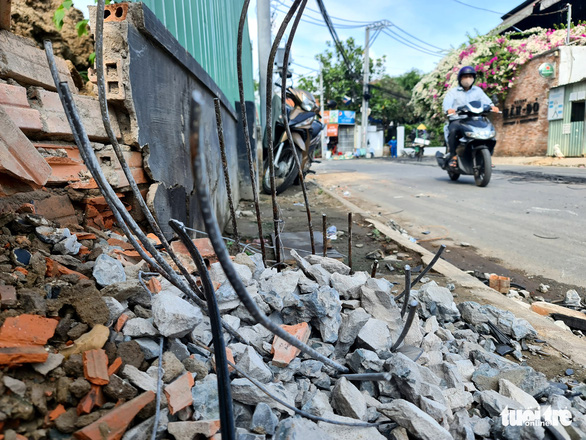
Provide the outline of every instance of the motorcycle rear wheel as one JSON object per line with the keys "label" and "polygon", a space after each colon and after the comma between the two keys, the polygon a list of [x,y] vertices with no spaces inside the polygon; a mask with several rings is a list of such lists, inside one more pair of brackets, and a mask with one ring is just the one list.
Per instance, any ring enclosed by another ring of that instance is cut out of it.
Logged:
{"label": "motorcycle rear wheel", "polygon": [[492,170],[491,156],[488,149],[481,149],[476,152],[476,161],[477,169],[475,170],[474,177],[476,185],[480,187],[486,187],[490,181]]}
{"label": "motorcycle rear wheel", "polygon": [[[298,175],[298,169],[293,154],[297,154],[298,159],[301,163],[301,153],[297,149],[293,152],[287,143],[284,147],[279,159],[279,163],[275,163],[275,182],[276,194],[279,194],[285,191],[288,187],[292,185],[295,179]],[[270,173],[268,162],[266,160],[264,168],[265,169],[262,182],[263,190],[266,194],[271,194]],[[274,149],[278,151],[278,146]]]}

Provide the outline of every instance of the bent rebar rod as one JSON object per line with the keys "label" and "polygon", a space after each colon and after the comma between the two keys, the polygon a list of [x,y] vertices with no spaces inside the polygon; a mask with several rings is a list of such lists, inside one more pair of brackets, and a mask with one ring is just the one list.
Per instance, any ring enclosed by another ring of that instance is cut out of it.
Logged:
{"label": "bent rebar rod", "polygon": [[155,410],[155,416],[151,436],[151,440],[156,440],[157,432],[160,416],[160,408],[161,394],[163,371],[162,362],[163,354],[163,350],[164,338],[165,337],[161,336],[159,342],[159,354],[158,365],[157,388]]}
{"label": "bent rebar rod", "polygon": [[[395,424],[391,420],[388,421],[372,423],[364,422],[348,422],[329,419],[314,415],[298,409],[294,406],[281,399],[273,394],[261,383],[245,372],[235,364],[228,360],[229,365],[236,370],[236,372],[248,380],[270,398],[301,416],[314,421],[319,422],[319,421],[331,424],[352,427],[374,427],[385,424]],[[211,351],[211,349],[199,341],[195,341],[197,345],[206,350]],[[383,373],[387,374],[391,377],[391,373]]]}
{"label": "bent rebar rod", "polygon": [[227,195],[231,217],[237,253],[240,252],[239,236],[238,231],[236,218],[236,214],[232,197],[232,193],[225,146],[220,101],[218,98],[213,98],[214,104],[217,128],[218,137],[221,156],[223,170],[225,181]]}
{"label": "bent rebar rod", "polygon": [[[293,152],[294,161],[297,167],[300,184],[302,188],[306,211],[312,256],[315,255],[315,241],[313,233],[313,228],[310,207],[302,165],[297,154],[297,148],[293,140],[288,117],[286,110],[286,81],[287,77],[289,56],[294,37],[299,23],[307,3],[307,0],[303,0],[292,26],[286,45],[283,59],[281,97],[281,112],[290,148]],[[311,161],[309,154],[306,160]]]}
{"label": "bent rebar rod", "polygon": [[406,265],[404,266],[405,276],[405,296],[402,307],[401,312],[401,319],[404,316],[407,309],[407,304],[409,303],[411,286],[411,269],[410,265]]}
{"label": "bent rebar rod", "polygon": [[[441,245],[437,252],[433,258],[430,262],[421,272],[411,284],[410,287],[413,288],[434,265],[438,260],[443,252],[446,248],[446,245]],[[401,299],[406,293],[407,289],[404,289],[401,294],[398,295],[393,299],[397,300]]]}
{"label": "bent rebar rod", "polygon": [[250,0],[245,0],[243,6],[239,22],[237,42],[237,71],[239,94],[241,109],[241,117],[244,135],[244,140],[247,151],[247,155],[251,182],[254,202],[260,244],[263,264],[266,264],[266,251],[264,242],[258,191],[254,164],[252,150],[250,143],[247,115],[245,104],[243,80],[242,65],[242,47],[243,31]]}
{"label": "bent rebar rod", "polygon": [[159,225],[150,211],[139,189],[125,158],[111,126],[106,96],[106,90],[104,70],[103,49],[103,41],[104,19],[105,0],[98,0],[96,12],[96,35],[95,39],[96,69],[98,93],[98,97],[103,124],[110,142],[118,159],[126,178],[129,183],[131,190],[151,228],[160,241],[174,263],[179,269],[187,281],[193,291],[202,294],[192,277],[183,266],[165,237]]}
{"label": "bent rebar rod", "polygon": [[208,271],[204,261],[200,253],[187,233],[184,225],[176,220],[172,219],[169,223],[170,227],[177,233],[181,241],[186,247],[198,270],[202,284],[208,307],[212,335],[214,347],[214,351],[216,366],[218,395],[220,414],[220,422],[222,438],[230,440],[234,440],[236,436],[234,422],[230,382],[225,343],[222,332],[220,313],[214,292],[214,288]]}
{"label": "bent rebar rod", "polygon": [[341,372],[348,372],[347,368],[329,359],[285,331],[262,313],[246,289],[233,265],[222,238],[220,230],[213,211],[208,188],[203,180],[204,170],[203,154],[202,150],[203,138],[200,128],[202,98],[198,91],[194,91],[192,95],[190,121],[190,148],[196,194],[205,227],[217,256],[226,276],[242,302],[254,319],[270,331],[285,341],[301,350],[301,351]]}
{"label": "bent rebar rod", "polygon": [[272,125],[272,108],[273,82],[272,83],[273,73],[273,65],[277,50],[283,35],[293,15],[299,6],[301,0],[295,0],[293,4],[285,16],[274,40],[270,51],[267,65],[266,84],[266,107],[265,114],[267,119],[266,128],[266,143],[268,151],[268,162],[270,181],[272,206],[273,210],[273,223],[275,238],[275,257],[277,270],[281,270],[281,246],[279,225],[280,219],[276,196],[276,188],[274,162],[274,155]]}
{"label": "bent rebar rod", "polygon": [[395,352],[399,347],[405,338],[413,322],[416,311],[419,304],[417,300],[413,300],[409,305],[409,312],[403,329],[397,340],[391,348],[390,351]]}
{"label": "bent rebar rod", "polygon": [[[168,264],[160,255],[150,241],[142,232],[134,220],[128,213],[107,181],[98,163],[77,110],[67,83],[60,82],[52,48],[52,44],[49,40],[45,40],[45,50],[52,75],[75,141],[83,160],[112,211],[117,223],[122,229],[135,249],[146,262],[191,299],[207,314],[207,308],[204,301],[197,296],[177,275]],[[241,342],[249,345],[248,341],[244,340],[233,328],[223,321],[222,325],[227,331]],[[146,249],[140,245],[134,236],[135,233]],[[151,255],[147,255],[147,250]]]}

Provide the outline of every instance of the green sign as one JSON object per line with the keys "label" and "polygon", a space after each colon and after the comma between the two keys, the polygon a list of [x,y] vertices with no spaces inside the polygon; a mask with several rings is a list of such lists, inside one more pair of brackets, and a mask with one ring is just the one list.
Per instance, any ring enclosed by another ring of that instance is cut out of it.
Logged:
{"label": "green sign", "polygon": [[545,78],[550,78],[550,77],[554,76],[555,72],[554,64],[550,63],[544,63],[539,66],[538,70],[540,75]]}

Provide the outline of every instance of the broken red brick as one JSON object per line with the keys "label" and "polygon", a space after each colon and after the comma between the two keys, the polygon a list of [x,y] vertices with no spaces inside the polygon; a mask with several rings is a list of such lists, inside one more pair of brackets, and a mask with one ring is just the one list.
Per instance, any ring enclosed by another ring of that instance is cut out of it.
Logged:
{"label": "broken red brick", "polygon": [[167,397],[170,413],[174,414],[184,408],[192,404],[193,400],[191,389],[195,383],[192,375],[190,372],[186,372],[181,376],[169,385],[165,386],[164,391],[166,397]]}
{"label": "broken red brick", "polygon": [[103,393],[102,387],[96,385],[92,385],[90,391],[87,395],[83,397],[77,407],[77,412],[78,416],[85,414],[89,414],[96,407],[102,407],[106,403],[106,399]]}
{"label": "broken red brick", "polygon": [[51,421],[55,421],[60,415],[66,412],[65,408],[64,408],[63,404],[59,404],[54,410],[50,412],[48,416]]}
{"label": "broken red brick", "polygon": [[119,406],[102,417],[95,422],[74,433],[74,437],[81,440],[116,440],[120,439],[127,428],[141,409],[150,403],[155,399],[155,393],[148,391],[126,403]]}
{"label": "broken red brick", "polygon": [[[192,240],[204,260],[208,266],[213,263],[217,262],[218,260],[210,240],[206,238]],[[195,272],[196,267],[185,245],[180,241],[173,241],[171,244],[171,248],[178,257],[182,264],[184,264],[189,272]]]}
{"label": "broken red brick", "polygon": [[19,213],[29,213],[36,214],[35,207],[32,203],[24,203],[18,208],[16,212]]}
{"label": "broken red brick", "polygon": [[42,216],[49,220],[55,221],[61,226],[65,226],[69,224],[77,224],[78,222],[75,210],[68,196],[65,195],[61,196],[54,195],[42,200],[36,200],[34,203],[37,214]]}
{"label": "broken red brick", "polygon": [[149,233],[148,235],[147,233],[147,238],[148,238],[152,241],[154,245],[161,245],[161,242],[159,238],[154,234],[153,233]]}
{"label": "broken red brick", "polygon": [[77,236],[78,241],[85,240],[96,240],[97,238],[97,236],[96,235],[92,233],[82,232],[78,232],[74,234]]}
{"label": "broken red brick", "polygon": [[160,282],[157,278],[152,277],[148,282],[147,285],[148,289],[154,294],[158,293],[162,290],[162,286]]}
{"label": "broken red brick", "polygon": [[42,346],[28,345],[27,346],[9,347],[0,348],[0,365],[15,365],[29,363],[42,363],[48,360],[48,354]]}
{"label": "broken red brick", "polygon": [[17,299],[16,290],[14,286],[4,285],[0,285],[0,302],[2,308],[13,307],[17,305]]}
{"label": "broken red brick", "polygon": [[508,293],[510,289],[510,278],[493,274],[489,279],[489,287],[502,293]]}
{"label": "broken red brick", "polygon": [[26,276],[27,274],[28,276],[28,270],[25,269],[21,267],[17,267],[14,270],[15,272],[19,272]]}
{"label": "broken red brick", "polygon": [[104,11],[104,22],[114,21],[119,22],[125,20],[128,12],[128,3],[121,3],[119,4],[114,4],[106,5]]}
{"label": "broken red brick", "polygon": [[17,347],[23,345],[35,345],[40,346],[45,345],[54,334],[58,321],[54,319],[46,318],[36,315],[24,314],[19,316],[7,318],[0,329],[0,347]]}
{"label": "broken red brick", "polygon": [[108,368],[108,376],[110,376],[117,373],[120,368],[121,367],[123,362],[122,361],[121,357],[117,357]]}
{"label": "broken red brick", "polygon": [[[273,342],[271,352],[274,354],[272,362],[275,365],[281,367],[285,367],[299,354],[300,350],[277,336],[275,336]],[[281,325],[280,327],[293,336],[305,343],[308,341],[311,330],[307,322],[294,325]]]}
{"label": "broken red brick", "polygon": [[88,279],[88,277],[80,273],[70,269],[53,260],[46,256],[46,265],[47,267],[45,276],[50,277],[56,277],[60,275],[75,275],[82,279]]}
{"label": "broken red brick", "polygon": [[116,246],[120,247],[124,250],[134,250],[133,246],[129,243],[125,241],[114,238],[111,238],[107,240],[107,241],[110,246]]}
{"label": "broken red brick", "polygon": [[129,317],[128,315],[123,313],[124,314],[121,314],[117,321],[115,325],[115,330],[116,332],[120,332],[122,329],[125,323],[128,321]]}
{"label": "broken red brick", "polygon": [[[235,363],[232,351],[230,348],[226,347],[226,354],[227,360],[233,363]],[[212,367],[215,372],[216,368],[215,357],[212,357],[211,364],[212,362]],[[228,371],[231,372],[235,371],[235,370],[232,366],[228,365]]]}
{"label": "broken red brick", "polygon": [[97,385],[105,385],[109,383],[108,364],[108,358],[105,351],[102,349],[87,350],[83,354],[84,377],[91,383]]}

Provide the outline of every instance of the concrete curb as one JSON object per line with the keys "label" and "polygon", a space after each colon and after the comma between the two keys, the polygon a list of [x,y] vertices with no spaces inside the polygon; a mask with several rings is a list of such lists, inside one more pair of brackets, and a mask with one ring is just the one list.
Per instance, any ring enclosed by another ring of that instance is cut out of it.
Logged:
{"label": "concrete curb", "polygon": [[[480,304],[491,304],[498,308],[512,312],[516,317],[526,319],[535,329],[541,338],[547,341],[550,347],[579,365],[586,366],[586,341],[579,338],[572,333],[557,326],[549,319],[532,311],[528,303],[508,298],[488,287],[478,280],[445,261],[441,259],[434,265],[433,270],[448,278],[460,286],[469,289]],[[340,202],[351,211],[362,215],[381,232],[401,246],[419,254],[426,265],[435,255],[416,243],[412,242],[393,229],[376,220],[368,218],[369,213],[347,200],[316,182],[323,191]]]}

